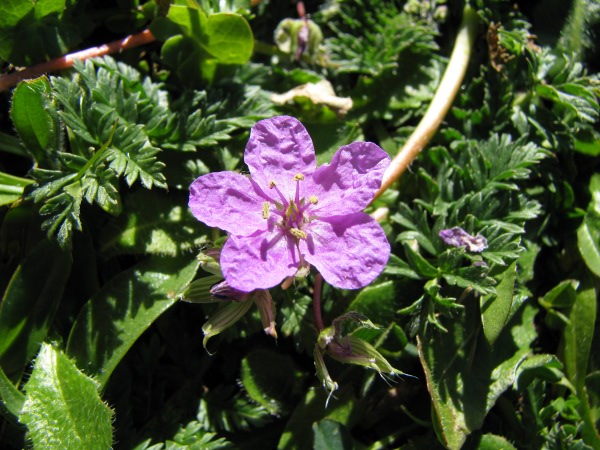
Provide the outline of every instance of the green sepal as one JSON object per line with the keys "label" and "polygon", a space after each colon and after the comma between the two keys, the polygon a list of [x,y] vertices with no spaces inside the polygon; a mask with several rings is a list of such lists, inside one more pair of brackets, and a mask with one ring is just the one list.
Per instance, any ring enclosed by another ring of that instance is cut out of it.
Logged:
{"label": "green sepal", "polygon": [[239,302],[232,302],[220,307],[208,320],[203,326],[202,329],[204,334],[203,345],[206,348],[207,343],[210,338],[220,333],[234,324],[248,311],[254,302],[250,300]]}
{"label": "green sepal", "polygon": [[220,300],[213,297],[210,292],[211,287],[223,279],[221,276],[215,275],[209,275],[209,276],[195,280],[188,285],[181,296],[181,300],[190,303],[213,303],[220,302]]}
{"label": "green sepal", "polygon": [[328,371],[323,358],[323,354],[324,350],[317,344],[314,348],[314,352],[313,352],[316,371],[318,379],[320,380],[323,387],[328,393],[328,396],[326,402],[326,406],[334,392],[339,388],[338,384],[331,378]]}

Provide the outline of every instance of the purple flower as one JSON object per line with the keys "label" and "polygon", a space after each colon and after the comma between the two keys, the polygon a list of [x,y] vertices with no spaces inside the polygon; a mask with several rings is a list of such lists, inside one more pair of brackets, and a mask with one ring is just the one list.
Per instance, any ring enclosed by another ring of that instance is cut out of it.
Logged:
{"label": "purple flower", "polygon": [[389,156],[375,144],[368,142],[357,142],[341,147],[333,157],[332,162],[317,168],[312,140],[303,125],[293,117],[279,116],[260,121],[252,128],[244,159],[250,170],[250,177],[233,172],[215,172],[200,177],[191,184],[189,205],[195,217],[209,226],[218,227],[228,232],[229,236],[221,252],[220,261],[224,277],[232,288],[247,292],[273,287],[288,277],[307,272],[310,265],[315,266],[327,282],[339,288],[354,289],[367,285],[381,273],[389,257],[390,247],[384,232],[377,222],[363,211],[381,184],[381,178],[390,161]]}
{"label": "purple flower", "polygon": [[463,246],[466,247],[467,251],[479,253],[487,248],[487,240],[483,235],[472,236],[460,227],[452,227],[454,228],[441,230],[439,233],[440,238],[448,245],[459,247]]}

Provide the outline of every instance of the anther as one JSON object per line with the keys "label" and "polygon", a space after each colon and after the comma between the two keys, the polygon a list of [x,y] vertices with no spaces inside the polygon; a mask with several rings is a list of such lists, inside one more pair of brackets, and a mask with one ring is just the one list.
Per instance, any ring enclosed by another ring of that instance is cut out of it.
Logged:
{"label": "anther", "polygon": [[304,175],[302,173],[298,173],[293,177],[294,181],[301,181],[305,179]]}
{"label": "anther", "polygon": [[281,200],[284,207],[287,208],[288,204],[288,202],[276,185],[275,181],[271,180],[269,183],[269,188],[271,189],[275,189],[278,195]]}
{"label": "anther", "polygon": [[297,228],[290,228],[290,233],[295,237],[301,239],[306,239],[307,237],[307,233]]}
{"label": "anther", "polygon": [[314,196],[309,197],[308,201],[312,204],[315,205],[318,203],[318,199],[317,197],[313,195]]}
{"label": "anther", "polygon": [[269,217],[269,213],[270,203],[268,202],[264,202],[262,208],[262,215],[264,219],[268,219]]}

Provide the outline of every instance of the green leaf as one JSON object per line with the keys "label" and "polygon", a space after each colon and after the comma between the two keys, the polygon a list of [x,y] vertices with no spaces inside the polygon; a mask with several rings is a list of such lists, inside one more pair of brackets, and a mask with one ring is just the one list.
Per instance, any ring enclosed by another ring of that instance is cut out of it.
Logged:
{"label": "green leaf", "polygon": [[14,89],[12,100],[11,119],[21,139],[27,149],[38,163],[45,162],[53,151],[58,150],[60,137],[60,125],[52,103],[50,83],[46,77],[42,77],[22,82]]}
{"label": "green leaf", "polygon": [[314,437],[313,448],[315,450],[341,450],[353,448],[353,441],[348,429],[338,422],[328,419],[324,419],[313,424],[313,433]]}
{"label": "green leaf", "polygon": [[160,192],[152,192],[145,190],[135,192],[128,196],[124,206],[128,213],[120,216],[116,221],[109,222],[100,233],[101,252],[105,257],[109,257],[120,254],[158,254],[174,256],[189,251],[202,243],[202,235],[198,231],[199,223],[191,214],[185,203],[184,199],[173,194],[168,195]]}
{"label": "green leaf", "polygon": [[492,434],[486,434],[481,437],[478,443],[477,450],[516,450],[516,448],[504,437]]}
{"label": "green leaf", "polygon": [[579,393],[583,392],[594,331],[597,303],[596,291],[593,286],[591,280],[587,280],[580,285],[568,317],[568,322],[564,330],[564,354],[565,370],[568,377]]}
{"label": "green leaf", "polygon": [[[450,449],[460,449],[469,434],[481,427],[487,414],[501,395],[517,381],[518,367],[531,357],[530,345],[536,337],[535,329],[531,325],[536,311],[531,305],[521,309],[510,321],[511,333],[502,333],[491,351],[485,338],[478,331],[480,320],[477,307],[470,305],[462,316],[454,318],[453,322],[448,324],[448,333],[441,334],[437,333],[418,338],[419,356],[424,369],[428,388],[433,402],[432,416],[440,441]],[[547,361],[538,361],[541,365]]]}
{"label": "green leaf", "polygon": [[80,17],[75,20],[68,17],[74,0],[47,0],[34,2],[17,0],[3,0],[0,4],[0,58],[19,66],[27,66],[44,60],[50,57],[57,57],[67,52],[68,48],[79,40],[78,26],[89,26],[89,22]]}
{"label": "green leaf", "polygon": [[71,267],[71,257],[70,253],[63,251],[55,244],[47,240],[42,240],[35,247],[14,273],[0,305],[0,365],[8,374],[21,370],[37,352],[40,344],[45,339],[61,300]]}
{"label": "green leaf", "polygon": [[164,42],[161,54],[165,62],[175,70],[181,80],[187,84],[197,84],[200,77],[207,81],[211,82],[215,74],[217,64],[246,64],[252,55],[254,43],[252,30],[245,18],[238,14],[232,13],[219,13],[207,15],[201,10],[196,7],[180,5],[171,5],[166,18],[158,18],[152,23],[150,28],[157,38]]}
{"label": "green leaf", "polygon": [[396,291],[393,281],[387,281],[382,283],[368,286],[361,290],[356,297],[347,308],[348,311],[355,311],[363,314],[374,322],[380,324],[388,324],[394,316],[396,308],[395,300],[396,298]]}
{"label": "green leaf", "polygon": [[564,330],[562,343],[566,375],[574,386],[580,402],[579,408],[583,423],[583,428],[582,432],[585,442],[594,448],[600,446],[600,438],[589,410],[589,402],[585,386],[588,364],[593,340],[597,309],[597,293],[592,281],[591,277],[587,277],[581,284],[570,312],[568,322]]}
{"label": "green leaf", "polygon": [[289,450],[303,448],[311,448],[311,444],[314,444],[313,425],[325,419],[345,424],[349,429],[356,423],[357,413],[360,407],[360,401],[355,396],[352,389],[343,387],[336,391],[335,400],[325,408],[329,393],[320,388],[308,390],[304,399],[298,402],[280,438],[277,448],[281,450]]}
{"label": "green leaf", "polygon": [[128,270],[121,273],[104,285],[84,306],[71,330],[67,346],[67,353],[76,359],[78,367],[95,376],[103,389],[116,366],[137,339],[157,318],[177,301],[179,295],[195,276],[199,263],[195,258],[186,255],[174,258],[166,257],[150,257]]}
{"label": "green leaf", "polygon": [[248,354],[241,362],[240,379],[249,397],[255,402],[263,407],[272,415],[284,415],[291,405],[292,395],[297,382],[291,358],[287,355],[282,355],[273,351],[259,349]]}
{"label": "green leaf", "polygon": [[600,175],[596,174],[590,179],[589,189],[592,196],[587,212],[581,225],[577,231],[577,241],[579,250],[587,266],[596,276],[600,277]]}
{"label": "green leaf", "polygon": [[417,251],[407,242],[403,242],[404,246],[404,250],[407,257],[409,263],[412,269],[423,278],[434,278],[438,276],[438,269],[430,263]]}
{"label": "green leaf", "polygon": [[499,284],[495,287],[496,293],[482,296],[480,300],[481,316],[484,334],[489,345],[492,346],[498,338],[508,319],[511,309],[513,303],[514,287],[516,275],[516,261],[499,275],[495,277]]}
{"label": "green leaf", "polygon": [[0,173],[0,206],[8,205],[13,203],[17,200],[22,197],[25,187],[33,183],[32,180],[22,178],[14,176],[1,172]]}
{"label": "green leaf", "polygon": [[0,367],[0,413],[1,413],[15,423],[25,401],[25,395],[17,389],[9,379]]}
{"label": "green leaf", "polygon": [[30,378],[25,386],[26,398],[20,419],[29,429],[29,435],[33,442],[35,448],[75,450],[80,449],[101,450],[111,448],[112,442],[112,411],[99,397],[96,382],[79,371],[71,360],[48,344],[44,344],[37,358]]}
{"label": "green leaf", "polygon": [[204,47],[208,53],[220,63],[225,64],[244,64],[249,60],[252,55],[254,43],[252,31],[247,21],[241,16],[237,14],[227,13],[218,13],[209,16],[206,26],[206,37],[204,42]]}

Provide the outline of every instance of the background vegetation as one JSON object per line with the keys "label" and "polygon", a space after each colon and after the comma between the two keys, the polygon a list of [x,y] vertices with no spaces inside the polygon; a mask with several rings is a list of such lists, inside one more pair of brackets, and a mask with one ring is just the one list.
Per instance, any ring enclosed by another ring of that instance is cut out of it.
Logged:
{"label": "background vegetation", "polygon": [[[74,449],[369,448],[600,449],[600,337],[596,317],[600,274],[599,59],[596,47],[600,8],[594,0],[559,1],[445,0],[357,0],[305,1],[310,33],[306,46],[298,35],[304,25],[294,2],[278,1],[45,0],[0,2],[0,71],[4,73],[150,30],[145,44],[103,57],[76,62],[73,69],[37,76],[0,93],[0,446],[4,448]],[[278,341],[264,334],[258,312],[253,310],[202,348],[202,326],[219,305],[179,301],[190,282],[210,276],[199,267],[198,252],[224,237],[193,219],[187,207],[189,183],[208,171],[243,170],[243,150],[254,122],[283,113],[300,118],[314,139],[319,163],[327,162],[341,144],[370,139],[394,156],[419,123],[435,93],[451,53],[466,5],[477,13],[476,37],[463,86],[433,140],[402,176],[367,212],[378,210],[393,251],[383,275],[361,291],[342,291],[325,286],[322,295],[325,324],[351,310],[366,315],[378,329],[362,326],[347,331],[371,343],[403,376],[385,380],[375,371],[326,359],[329,375],[340,386],[330,399],[315,373],[313,350],[317,336],[312,313],[313,274],[286,290],[271,289],[277,312]],[[444,244],[438,232],[457,226],[486,238],[489,246],[480,254]],[[294,91],[284,100],[272,96],[327,79],[335,93],[311,95]]]}

